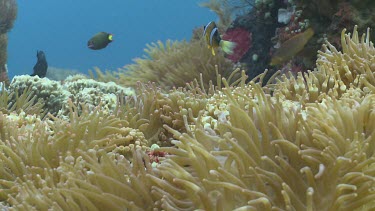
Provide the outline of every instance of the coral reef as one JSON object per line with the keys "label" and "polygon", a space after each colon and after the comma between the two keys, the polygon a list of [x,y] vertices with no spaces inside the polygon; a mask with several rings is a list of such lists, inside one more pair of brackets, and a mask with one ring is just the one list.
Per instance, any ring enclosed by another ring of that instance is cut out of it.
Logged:
{"label": "coral reef", "polygon": [[[368,33],[360,38],[356,30],[350,35],[341,33],[342,53],[327,42],[318,56],[317,70],[298,74],[297,78],[275,75],[269,80],[276,82],[264,84],[265,73],[248,82],[243,70],[238,81],[218,76],[214,85],[204,86],[202,77],[185,85],[165,92],[154,83],[138,83],[135,98],[119,98],[113,112],[108,112],[100,103],[92,108],[68,99],[69,112],[66,118],[50,115],[46,117],[20,112],[0,113],[0,184],[1,188],[0,197],[3,209],[32,210],[246,210],[370,210],[375,208],[375,85],[373,60],[375,52]],[[0,100],[0,107],[6,105],[8,94],[4,90]],[[28,103],[33,89],[29,88],[22,99]],[[75,87],[82,87],[78,77],[75,82]],[[14,95],[15,89],[9,95]]]}
{"label": "coral reef", "polygon": [[[359,30],[365,30],[366,27],[375,28],[374,3],[368,1],[346,0],[300,0],[286,1],[264,0],[252,0],[248,1],[238,0],[229,1],[225,0],[210,0],[202,4],[214,11],[223,22],[232,22],[224,25],[223,30],[231,31],[238,29],[246,29],[252,36],[252,41],[250,46],[245,43],[239,44],[245,48],[250,48],[240,58],[235,60],[240,62],[247,67],[247,74],[250,80],[263,72],[264,69],[269,69],[269,77],[278,70],[282,70],[283,73],[290,71],[294,74],[314,68],[316,57],[316,52],[327,39],[335,46],[340,46],[340,33],[342,28],[349,28],[351,31],[356,24]],[[309,37],[304,46],[296,44],[292,45],[286,45],[301,36],[309,27],[314,31],[314,35]],[[275,63],[274,56],[278,57],[279,52],[290,52],[288,57]],[[246,8],[244,11],[238,14],[236,8]],[[375,36],[371,35],[370,39],[374,39]]]}
{"label": "coral reef", "polygon": [[270,62],[271,50],[275,44],[272,41],[275,35],[275,30],[279,27],[283,25],[278,22],[278,9],[286,7],[284,1],[263,0],[265,1],[249,1],[254,3],[252,9],[250,9],[245,13],[236,16],[236,18],[227,30],[232,30],[237,28],[246,29],[252,36],[252,40],[251,45],[246,53],[242,57],[239,62],[243,63],[247,70],[246,74],[249,76],[249,80],[254,78],[260,74],[266,69],[271,68],[269,64]]}
{"label": "coral reef", "polygon": [[67,91],[63,89],[60,83],[56,81],[52,81],[46,78],[40,78],[37,76],[22,75],[20,76],[15,76],[12,81],[8,89],[10,93],[22,93],[25,89],[30,89],[37,98],[38,99],[42,99],[45,103],[44,109],[53,114],[57,114],[61,110],[63,106],[67,101],[70,95]]}
{"label": "coral reef", "polygon": [[[90,110],[100,104],[103,109],[105,108],[108,111],[112,111],[115,109],[118,99],[118,95],[123,97],[128,96],[132,96],[135,94],[133,88],[126,88],[118,85],[113,82],[109,82],[105,83],[96,81],[92,79],[82,78],[78,75],[69,77],[64,81],[63,88],[70,93],[69,96],[70,100],[72,100],[74,104],[78,105],[82,104],[88,107]],[[62,109],[63,113],[67,112],[67,107]]]}
{"label": "coral reef", "polygon": [[66,78],[66,79],[62,85],[59,81],[54,81],[47,78],[40,78],[36,76],[23,75],[19,76],[15,76],[12,81],[9,87],[9,93],[21,93],[27,89],[31,89],[38,99],[43,99],[44,103],[44,110],[54,115],[64,115],[69,113],[69,109],[68,100],[72,100],[76,106],[80,109],[82,103],[91,110],[99,104],[108,111],[113,111],[116,105],[118,96],[129,96],[134,95],[134,90],[131,88],[126,88],[119,86],[112,82],[105,83],[96,81],[89,79],[82,75],[77,75]]}

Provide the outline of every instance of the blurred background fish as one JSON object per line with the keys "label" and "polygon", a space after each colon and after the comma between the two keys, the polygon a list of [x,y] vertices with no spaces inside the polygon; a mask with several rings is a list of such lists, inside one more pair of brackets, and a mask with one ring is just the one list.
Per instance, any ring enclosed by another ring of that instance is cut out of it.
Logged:
{"label": "blurred background fish", "polygon": [[294,36],[288,40],[281,44],[281,45],[275,52],[272,56],[271,60],[270,65],[274,66],[275,65],[279,65],[291,59],[292,58],[301,51],[314,34],[314,30],[310,27],[305,31]]}
{"label": "blurred background fish", "polygon": [[34,73],[30,75],[33,76],[37,75],[41,78],[45,77],[47,72],[48,66],[48,62],[47,64],[45,53],[42,51],[37,51],[37,63],[34,65],[33,69]]}
{"label": "blurred background fish", "polygon": [[105,32],[100,32],[96,34],[88,41],[87,45],[89,49],[97,50],[105,48],[109,43],[113,41],[113,35],[109,33]]}
{"label": "blurred background fish", "polygon": [[214,48],[221,47],[222,50],[227,54],[232,54],[233,52],[234,46],[235,48],[236,43],[229,41],[223,40],[220,35],[218,31],[218,29],[215,22],[213,21],[211,21],[205,26],[204,27],[203,37],[205,38],[209,49],[210,47],[212,51],[212,54],[215,55],[215,53]]}

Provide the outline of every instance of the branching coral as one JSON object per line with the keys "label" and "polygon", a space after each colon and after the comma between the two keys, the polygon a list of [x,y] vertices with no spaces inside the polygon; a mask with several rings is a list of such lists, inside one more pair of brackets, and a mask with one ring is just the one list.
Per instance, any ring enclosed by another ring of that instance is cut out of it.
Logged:
{"label": "branching coral", "polygon": [[34,77],[26,75],[21,76],[15,76],[12,81],[9,87],[9,91],[20,94],[26,89],[30,89],[36,97],[36,98],[41,99],[45,102],[44,109],[53,114],[56,114],[64,105],[68,98],[70,93],[63,89],[60,83],[56,81],[52,81],[46,78],[39,78],[38,76]]}
{"label": "branching coral", "polygon": [[71,99],[78,108],[80,108],[80,104],[84,104],[92,109],[100,104],[107,109],[108,112],[114,110],[119,95],[126,96],[133,95],[135,91],[131,88],[126,88],[118,85],[112,82],[104,83],[89,79],[82,75],[77,75],[67,78],[62,85],[59,81],[54,81],[47,78],[40,78],[36,76],[21,75],[23,76],[15,76],[12,81],[11,85],[9,87],[10,92],[21,93],[25,90],[28,89],[32,90],[37,99],[42,99],[45,103],[44,109],[54,115],[58,114],[60,115],[64,115],[69,112],[68,99]]}
{"label": "branching coral", "polygon": [[[83,104],[87,106],[91,109],[95,108],[96,106],[100,104],[102,108],[106,108],[108,112],[112,111],[115,109],[118,96],[130,96],[134,95],[134,91],[132,88],[119,86],[113,82],[108,82],[104,83],[82,77],[82,75],[69,76],[71,77],[66,78],[62,87],[69,93],[69,97],[75,105]],[[59,112],[59,114],[66,114],[68,107],[64,106]]]}

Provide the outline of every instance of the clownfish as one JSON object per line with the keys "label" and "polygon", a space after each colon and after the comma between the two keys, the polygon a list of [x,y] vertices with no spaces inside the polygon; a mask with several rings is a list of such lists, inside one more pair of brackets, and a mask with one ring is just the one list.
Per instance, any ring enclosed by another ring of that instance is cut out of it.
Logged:
{"label": "clownfish", "polygon": [[208,49],[209,47],[212,51],[212,55],[216,55],[215,54],[214,48],[221,47],[222,50],[227,54],[233,54],[233,50],[236,44],[236,43],[230,41],[224,40],[222,40],[217,27],[214,21],[210,21],[206,26],[204,26],[203,36],[205,39],[207,43]]}

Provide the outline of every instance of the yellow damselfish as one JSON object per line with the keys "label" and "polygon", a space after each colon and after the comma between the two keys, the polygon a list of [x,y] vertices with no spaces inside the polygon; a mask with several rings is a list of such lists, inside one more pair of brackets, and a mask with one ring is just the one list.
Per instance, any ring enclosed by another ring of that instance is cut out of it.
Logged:
{"label": "yellow damselfish", "polygon": [[281,64],[286,61],[290,60],[292,58],[301,51],[314,34],[314,32],[312,28],[308,28],[307,30],[294,36],[283,43],[282,43],[280,47],[276,50],[271,59],[270,65],[272,65],[272,66]]}

